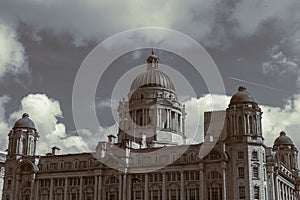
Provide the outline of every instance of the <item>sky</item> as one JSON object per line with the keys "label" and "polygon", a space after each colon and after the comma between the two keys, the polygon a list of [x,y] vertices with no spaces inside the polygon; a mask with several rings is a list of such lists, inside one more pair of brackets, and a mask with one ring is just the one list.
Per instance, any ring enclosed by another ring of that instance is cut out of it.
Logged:
{"label": "sky", "polygon": [[[93,0],[89,1],[77,0],[54,0],[50,1],[40,0],[1,0],[0,5],[0,151],[7,148],[7,135],[16,120],[20,118],[23,112],[27,112],[35,123],[40,135],[38,147],[38,153],[44,154],[50,151],[50,147],[55,145],[60,147],[63,153],[89,151],[95,148],[97,141],[105,140],[107,134],[116,134],[117,120],[116,111],[119,100],[127,94],[134,77],[145,70],[145,62],[151,51],[150,49],[134,50],[118,57],[105,71],[98,84],[95,96],[95,104],[99,125],[98,129],[80,128],[75,127],[72,108],[72,93],[76,76],[84,60],[97,45],[110,37],[123,31],[147,27],[160,27],[177,31],[188,36],[202,45],[216,64],[225,84],[226,95],[210,94],[203,77],[195,72],[187,60],[173,53],[158,48],[154,53],[159,56],[162,70],[168,74],[174,82],[178,97],[187,107],[187,135],[194,141],[201,142],[203,131],[203,112],[209,110],[223,110],[227,108],[230,98],[240,85],[244,85],[259,104],[263,111],[263,134],[267,145],[272,146],[275,139],[283,129],[300,149],[300,137],[297,137],[300,126],[300,60],[300,2],[295,0],[163,0],[144,1],[140,0]],[[188,134],[198,125],[200,132],[195,135]],[[171,45],[182,48],[181,41],[174,40]],[[151,36],[145,34],[146,39]]]}

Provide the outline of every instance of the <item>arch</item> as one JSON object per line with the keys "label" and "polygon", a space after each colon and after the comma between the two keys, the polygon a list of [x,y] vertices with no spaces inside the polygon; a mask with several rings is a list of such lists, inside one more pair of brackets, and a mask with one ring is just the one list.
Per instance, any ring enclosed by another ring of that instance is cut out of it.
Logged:
{"label": "arch", "polygon": [[24,165],[30,165],[32,167],[32,171],[33,173],[37,173],[39,170],[39,169],[35,164],[28,160],[22,160],[22,161],[18,163],[16,167],[16,171],[14,172],[18,173],[22,173],[21,167]]}
{"label": "arch", "polygon": [[229,159],[229,157],[226,152],[224,152],[221,148],[217,147],[214,147],[210,152],[204,159],[208,160],[212,160],[210,158],[211,153],[215,152],[221,156],[217,159],[213,160],[212,161],[218,160],[216,161],[226,161],[226,163]]}

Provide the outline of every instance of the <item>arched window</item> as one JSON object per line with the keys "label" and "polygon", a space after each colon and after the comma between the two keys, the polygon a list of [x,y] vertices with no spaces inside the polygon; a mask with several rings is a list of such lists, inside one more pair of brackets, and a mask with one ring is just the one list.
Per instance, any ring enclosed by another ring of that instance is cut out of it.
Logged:
{"label": "arched window", "polygon": [[219,153],[215,151],[212,151],[210,154],[210,160],[217,160],[221,158],[219,157],[221,157]]}
{"label": "arched window", "polygon": [[207,195],[206,199],[213,200],[219,200],[223,199],[223,192],[222,181],[222,177],[220,173],[216,171],[211,171],[208,177],[207,184]]}
{"label": "arched window", "polygon": [[41,191],[40,198],[42,200],[49,200],[50,196],[50,193],[48,189],[44,189]]}
{"label": "arched window", "polygon": [[64,161],[60,161],[59,164],[59,169],[64,169]]}
{"label": "arched window", "polygon": [[75,169],[79,168],[79,161],[77,160],[75,160],[73,164],[73,166]]}
{"label": "arched window", "polygon": [[192,162],[195,161],[195,153],[192,151],[191,151],[188,156],[188,161]]}
{"label": "arched window", "polygon": [[46,170],[50,170],[51,166],[50,162],[46,162],[45,164],[45,168]]}

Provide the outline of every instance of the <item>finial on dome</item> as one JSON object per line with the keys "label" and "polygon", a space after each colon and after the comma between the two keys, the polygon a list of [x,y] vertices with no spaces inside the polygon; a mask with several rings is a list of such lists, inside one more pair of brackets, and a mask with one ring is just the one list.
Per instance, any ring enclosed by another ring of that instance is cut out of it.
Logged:
{"label": "finial on dome", "polygon": [[280,136],[286,136],[286,133],[283,131],[281,131],[280,134]]}
{"label": "finial on dome", "polygon": [[242,86],[239,86],[238,91],[246,91],[247,90],[246,87]]}
{"label": "finial on dome", "polygon": [[28,117],[27,118],[30,116],[26,113],[25,112],[22,116],[22,118]]}
{"label": "finial on dome", "polygon": [[147,67],[148,71],[150,69],[158,69],[158,64],[159,58],[155,55],[154,54],[154,48],[152,48],[152,52],[150,53],[152,53],[147,59],[148,66]]}

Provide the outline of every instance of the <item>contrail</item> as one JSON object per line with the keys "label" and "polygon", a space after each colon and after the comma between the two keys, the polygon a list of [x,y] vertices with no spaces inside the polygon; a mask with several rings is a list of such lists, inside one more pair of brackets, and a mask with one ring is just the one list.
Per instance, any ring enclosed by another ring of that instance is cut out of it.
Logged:
{"label": "contrail", "polygon": [[244,80],[232,77],[228,77],[228,78],[233,80],[242,82],[254,85],[259,86],[273,90],[275,90],[281,92],[288,93],[287,91],[272,87],[260,84],[257,83]]}

